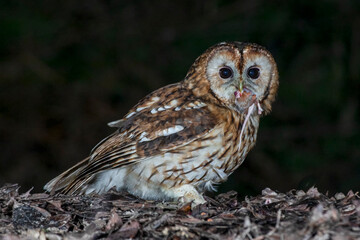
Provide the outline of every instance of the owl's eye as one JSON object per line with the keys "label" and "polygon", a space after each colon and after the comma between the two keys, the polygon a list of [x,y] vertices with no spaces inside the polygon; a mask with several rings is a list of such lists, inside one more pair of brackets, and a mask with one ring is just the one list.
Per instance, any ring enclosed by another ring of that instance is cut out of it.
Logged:
{"label": "owl's eye", "polygon": [[219,74],[221,78],[225,79],[229,78],[233,76],[233,72],[231,68],[229,67],[224,67],[219,70]]}
{"label": "owl's eye", "polygon": [[256,67],[252,67],[248,69],[247,74],[251,79],[257,79],[260,75],[260,69]]}

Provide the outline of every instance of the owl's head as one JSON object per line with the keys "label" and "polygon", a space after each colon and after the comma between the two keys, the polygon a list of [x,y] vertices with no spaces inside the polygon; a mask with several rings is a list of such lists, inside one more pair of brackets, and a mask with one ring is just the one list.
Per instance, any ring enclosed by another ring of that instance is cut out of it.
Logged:
{"label": "owl's head", "polygon": [[256,104],[257,108],[262,108],[265,114],[271,112],[271,103],[275,100],[275,96],[279,85],[277,67],[274,59],[270,53],[263,47],[256,44],[235,42],[224,43],[220,43],[206,50],[195,62],[188,73],[185,82],[188,82],[195,94],[201,95],[210,93],[218,99],[223,105],[236,111],[242,113],[248,109],[252,104]]}

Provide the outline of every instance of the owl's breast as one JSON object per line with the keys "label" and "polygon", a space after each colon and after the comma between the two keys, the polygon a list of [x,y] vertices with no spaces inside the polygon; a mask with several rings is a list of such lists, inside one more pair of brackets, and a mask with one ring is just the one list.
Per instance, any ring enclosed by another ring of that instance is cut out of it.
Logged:
{"label": "owl's breast", "polygon": [[[243,123],[245,121],[240,117],[232,116],[228,116],[225,121],[214,129],[200,141],[193,142],[191,147],[192,151],[189,151],[188,154],[179,161],[181,166],[183,176],[187,179],[190,179],[189,183],[196,185],[198,190],[202,192],[206,190],[215,190],[214,184],[225,182],[230,174],[234,172],[242,163],[245,159],[248,153],[255,144],[259,121],[258,117],[251,117],[245,126]],[[243,126],[245,127],[243,135],[240,140],[240,133]],[[183,146],[188,148],[191,146]]]}
{"label": "owl's breast", "polygon": [[[259,123],[259,119],[258,115],[250,117],[246,123],[244,120],[245,118],[241,116],[235,116],[229,117],[228,121],[224,125],[223,147],[216,158],[221,164],[217,167],[226,174],[229,175],[242,164],[250,150],[253,148],[256,142],[257,134]],[[240,132],[243,131],[243,134]]]}

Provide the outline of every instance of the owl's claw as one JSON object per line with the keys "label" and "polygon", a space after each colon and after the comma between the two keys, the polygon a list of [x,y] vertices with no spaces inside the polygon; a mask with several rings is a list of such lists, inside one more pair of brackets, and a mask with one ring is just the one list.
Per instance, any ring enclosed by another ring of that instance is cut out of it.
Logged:
{"label": "owl's claw", "polygon": [[187,203],[191,202],[191,204],[192,208],[200,204],[202,204],[206,202],[202,195],[192,186],[190,185],[182,185],[174,190],[175,199],[177,196],[178,201],[182,203]]}

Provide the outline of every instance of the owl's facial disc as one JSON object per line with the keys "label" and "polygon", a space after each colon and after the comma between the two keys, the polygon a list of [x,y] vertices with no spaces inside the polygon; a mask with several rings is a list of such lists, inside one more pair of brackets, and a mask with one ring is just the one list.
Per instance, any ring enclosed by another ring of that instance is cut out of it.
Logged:
{"label": "owl's facial disc", "polygon": [[210,87],[213,92],[222,103],[226,105],[230,108],[234,110],[239,112],[243,112],[247,110],[254,102],[256,95],[249,89],[245,86],[242,75],[238,66],[240,65],[240,52],[233,49],[228,49],[226,48],[214,53],[210,59],[207,65],[206,72],[207,77],[210,83]]}
{"label": "owl's facial disc", "polygon": [[205,52],[202,58],[198,58],[197,64],[203,60],[205,65],[203,69],[199,67],[199,70],[204,70],[210,89],[206,87],[206,91],[211,91],[221,104],[237,112],[242,113],[248,111],[249,107],[253,105],[252,109],[256,108],[259,115],[263,112],[266,114],[271,111],[271,103],[274,101],[278,86],[278,76],[276,63],[270,53],[264,48],[256,44],[236,42],[230,43],[221,43]]}
{"label": "owl's facial disc", "polygon": [[276,63],[271,55],[267,50],[260,46],[255,44],[244,44],[236,42],[235,43],[221,44],[210,52],[206,66],[206,77],[210,84],[210,89],[222,104],[240,113],[247,111],[250,106],[255,105],[259,114],[271,112],[271,104],[274,100],[278,85],[278,79]]}

